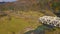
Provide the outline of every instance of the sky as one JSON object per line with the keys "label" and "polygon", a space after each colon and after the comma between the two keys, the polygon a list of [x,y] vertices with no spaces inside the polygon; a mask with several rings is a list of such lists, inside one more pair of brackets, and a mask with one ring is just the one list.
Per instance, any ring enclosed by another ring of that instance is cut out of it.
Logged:
{"label": "sky", "polygon": [[0,2],[13,2],[17,0],[15,0],[0,0]]}

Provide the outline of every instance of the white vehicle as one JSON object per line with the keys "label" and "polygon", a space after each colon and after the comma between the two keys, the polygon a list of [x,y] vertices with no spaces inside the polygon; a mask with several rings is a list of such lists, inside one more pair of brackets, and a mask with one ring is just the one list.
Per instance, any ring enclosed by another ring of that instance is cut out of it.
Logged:
{"label": "white vehicle", "polygon": [[43,22],[41,23],[44,24],[49,25],[57,27],[60,27],[60,18],[58,17],[47,16],[43,16],[39,18],[39,21]]}

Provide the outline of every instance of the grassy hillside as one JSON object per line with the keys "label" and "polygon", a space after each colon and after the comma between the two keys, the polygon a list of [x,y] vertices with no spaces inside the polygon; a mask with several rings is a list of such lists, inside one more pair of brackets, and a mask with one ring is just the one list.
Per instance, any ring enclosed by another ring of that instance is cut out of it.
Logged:
{"label": "grassy hillside", "polygon": [[[36,27],[42,24],[40,22],[39,24],[38,18],[45,15],[54,16],[56,16],[52,11],[48,9],[49,7],[49,5],[45,3],[47,3],[47,0],[46,1],[46,2],[42,0],[41,1],[37,0],[33,1],[35,0],[20,0],[20,1],[9,3],[9,2],[5,4],[0,5],[0,11],[5,11],[3,12],[7,14],[7,16],[0,17],[0,34],[22,34],[28,30],[30,29],[28,28],[33,29],[38,28]],[[46,31],[46,34],[57,34],[54,32],[59,32],[60,29],[57,29],[56,27],[56,31]],[[43,5],[43,3],[44,3],[44,4]],[[45,4],[46,4],[46,5],[45,6]],[[43,10],[43,11],[42,12],[42,10]],[[1,14],[1,13],[0,12],[0,14]]]}
{"label": "grassy hillside", "polygon": [[[35,11],[30,11],[26,12],[22,11],[17,11],[17,13],[15,12],[5,11],[8,15],[9,13],[9,15],[11,19],[10,21],[8,16],[2,17],[0,19],[0,34],[14,34],[12,33],[20,34],[18,33],[23,34],[26,30],[28,28],[35,29],[38,25],[42,25],[38,22],[38,18],[41,16],[46,15],[44,13]],[[50,13],[50,12],[49,11],[49,13]]]}
{"label": "grassy hillside", "polygon": [[33,29],[34,28],[39,25],[40,25],[38,21],[38,18],[43,15],[44,15],[44,14],[37,12],[31,12],[33,11],[25,12],[21,12],[17,11],[20,12],[18,14],[14,13],[9,13],[10,17],[11,15],[11,20],[8,20],[8,16],[2,17],[0,20],[0,25],[1,23],[0,28],[0,34],[10,34],[11,33],[12,34],[13,32],[17,33],[20,32],[18,33],[23,33],[26,27],[27,29],[28,27]]}

